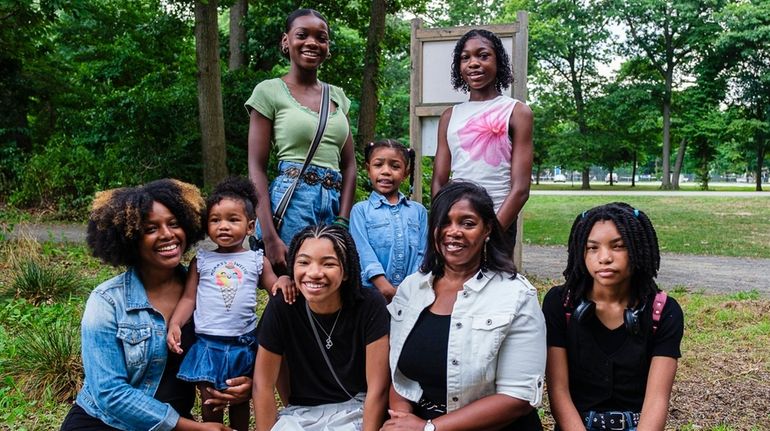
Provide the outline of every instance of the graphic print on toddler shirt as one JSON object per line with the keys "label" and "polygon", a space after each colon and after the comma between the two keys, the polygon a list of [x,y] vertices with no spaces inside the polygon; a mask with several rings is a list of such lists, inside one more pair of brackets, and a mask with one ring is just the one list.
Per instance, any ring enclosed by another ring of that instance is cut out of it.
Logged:
{"label": "graphic print on toddler shirt", "polygon": [[243,282],[243,271],[232,261],[227,261],[218,265],[214,268],[214,272],[217,286],[219,286],[224,302],[226,310],[229,311],[231,307],[236,294]]}

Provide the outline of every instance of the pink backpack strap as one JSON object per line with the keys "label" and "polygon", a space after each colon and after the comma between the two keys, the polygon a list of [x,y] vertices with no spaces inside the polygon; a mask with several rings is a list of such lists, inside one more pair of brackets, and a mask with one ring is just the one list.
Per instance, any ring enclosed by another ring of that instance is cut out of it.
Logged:
{"label": "pink backpack strap", "polygon": [[652,315],[652,330],[654,335],[660,325],[660,321],[663,309],[666,303],[667,299],[667,295],[665,291],[661,291],[656,294],[653,302]]}

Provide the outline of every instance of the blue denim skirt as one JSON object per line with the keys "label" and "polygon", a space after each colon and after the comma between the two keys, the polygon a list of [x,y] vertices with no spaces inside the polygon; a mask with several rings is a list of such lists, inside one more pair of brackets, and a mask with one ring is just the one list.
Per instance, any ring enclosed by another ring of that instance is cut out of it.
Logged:
{"label": "blue denim skirt", "polygon": [[227,337],[211,336],[203,334],[196,334],[197,340],[190,348],[182,362],[177,376],[179,379],[191,382],[209,382],[218,390],[223,390],[227,388],[226,379],[242,376],[252,376],[256,357],[257,341],[256,329],[250,333],[236,337]]}
{"label": "blue denim skirt", "polygon": [[[339,186],[342,180],[340,172],[335,170],[321,167],[310,164],[298,185],[287,207],[279,234],[283,242],[288,246],[292,238],[301,230],[307,226],[321,224],[331,224],[339,213],[340,202],[340,193]],[[279,174],[272,182],[269,188],[272,209],[275,210],[283,196],[294,181],[303,164],[289,161],[280,161],[278,167]],[[262,232],[258,221],[255,234],[258,238],[262,238]]]}

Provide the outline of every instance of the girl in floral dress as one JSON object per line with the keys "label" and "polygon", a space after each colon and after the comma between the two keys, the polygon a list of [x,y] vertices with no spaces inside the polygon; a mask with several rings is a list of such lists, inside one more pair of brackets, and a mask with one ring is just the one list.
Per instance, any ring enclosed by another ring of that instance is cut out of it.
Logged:
{"label": "girl in floral dress", "polygon": [[484,187],[493,199],[498,221],[511,239],[515,240],[517,216],[528,198],[529,194],[533,155],[532,132],[533,119],[532,112],[526,104],[502,94],[502,90],[509,87],[513,80],[509,58],[500,40],[494,33],[479,29],[474,29],[465,34],[457,43],[454,50],[452,68],[452,83],[455,89],[469,93],[469,101],[448,108],[442,115],[439,122],[438,143],[432,180],[431,191],[434,196],[452,177],[473,181]]}

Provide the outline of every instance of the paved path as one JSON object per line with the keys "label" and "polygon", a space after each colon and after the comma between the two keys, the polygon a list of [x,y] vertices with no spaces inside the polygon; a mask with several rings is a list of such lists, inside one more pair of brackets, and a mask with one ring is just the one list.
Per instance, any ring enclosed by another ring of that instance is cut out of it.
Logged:
{"label": "paved path", "polygon": [[[669,289],[677,286],[717,293],[732,293],[742,291],[756,290],[770,298],[770,259],[737,258],[731,257],[671,254],[663,253],[660,274],[658,281],[662,288]],[[563,281],[562,272],[566,264],[567,252],[565,247],[525,245],[523,253],[523,273],[542,279],[549,279],[559,283]],[[26,224],[16,227],[9,237],[17,237],[25,232],[39,240],[79,242],[85,241],[85,226],[76,224]]]}
{"label": "paved path", "polygon": [[[659,272],[658,285],[667,290],[677,286],[695,290],[702,290],[715,293],[733,293],[742,291],[757,290],[764,296],[770,297],[770,259],[740,258],[732,257],[687,255],[668,253],[662,253],[661,258],[661,267]],[[525,245],[523,252],[523,272],[528,275],[553,280],[557,283],[563,282],[562,272],[566,266],[567,252],[566,247]]]}

